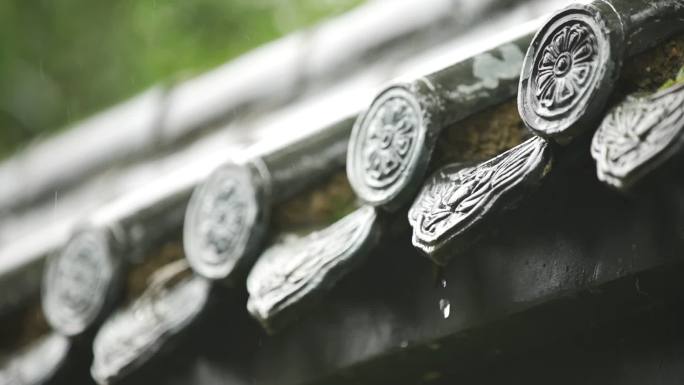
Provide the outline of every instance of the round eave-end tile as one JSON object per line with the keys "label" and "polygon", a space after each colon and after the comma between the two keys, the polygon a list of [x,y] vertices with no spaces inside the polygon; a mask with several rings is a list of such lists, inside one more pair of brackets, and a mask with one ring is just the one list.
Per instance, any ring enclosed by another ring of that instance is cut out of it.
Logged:
{"label": "round eave-end tile", "polygon": [[684,143],[684,84],[679,84],[650,95],[631,96],[611,110],[605,117],[593,138],[591,153],[596,162],[598,180],[620,190],[626,190],[639,180],[679,151]]}
{"label": "round eave-end tile", "polygon": [[538,31],[528,49],[523,64],[518,93],[518,105],[520,116],[528,128],[538,135],[565,143],[595,124],[600,117],[620,71],[625,48],[623,26],[618,16],[608,5],[573,5],[558,12]]}
{"label": "round eave-end tile", "polygon": [[401,206],[415,189],[413,187],[425,173],[431,152],[427,137],[430,114],[424,110],[415,94],[408,85],[393,85],[379,94],[372,103],[369,109],[357,119],[351,134],[347,156],[347,174],[351,185],[357,195],[365,202],[371,205],[393,210]]}
{"label": "round eave-end tile", "polygon": [[283,327],[286,322],[301,315],[310,306],[315,303],[343,277],[362,262],[379,239],[381,229],[376,209],[370,206],[363,206],[328,227],[305,236],[273,245],[265,251],[256,263],[247,279],[247,288],[250,295],[247,305],[249,311],[268,331],[273,332]]}
{"label": "round eave-end tile", "polygon": [[113,254],[111,237],[107,230],[90,229],[77,232],[60,252],[49,259],[43,280],[42,295],[42,307],[48,322],[54,329],[67,336],[74,336],[82,334],[97,322],[109,308],[114,295],[119,286],[122,262],[120,257]]}
{"label": "round eave-end tile", "polygon": [[540,137],[534,137],[486,162],[476,165],[451,164],[443,167],[430,177],[409,210],[408,218],[413,230],[412,244],[440,265],[446,264],[453,254],[466,248],[478,237],[484,221],[518,201],[549,172],[551,161],[551,155],[548,142]]}
{"label": "round eave-end tile", "polygon": [[173,338],[178,335],[200,316],[208,301],[211,285],[205,278],[191,275],[170,287],[151,293],[147,293],[134,301],[131,305],[116,312],[102,325],[93,342],[93,360],[91,371],[93,377],[99,384],[108,384],[119,380],[145,364]]}
{"label": "round eave-end tile", "polygon": [[224,164],[215,170],[204,183],[195,190],[188,205],[184,226],[184,245],[186,257],[194,271],[203,276],[213,280],[230,279],[243,265],[255,258],[261,244],[267,224],[267,215],[270,209],[263,178],[256,167],[249,165]]}

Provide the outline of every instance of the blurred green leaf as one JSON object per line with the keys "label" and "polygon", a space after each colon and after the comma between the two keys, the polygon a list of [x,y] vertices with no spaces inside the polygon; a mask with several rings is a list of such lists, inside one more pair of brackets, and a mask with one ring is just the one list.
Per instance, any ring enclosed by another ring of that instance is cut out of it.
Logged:
{"label": "blurred green leaf", "polygon": [[94,0],[4,0],[0,5],[0,158],[38,136],[52,132],[144,90],[154,84],[197,73],[219,65],[249,50],[292,31],[310,26],[324,18],[345,12],[363,0]]}

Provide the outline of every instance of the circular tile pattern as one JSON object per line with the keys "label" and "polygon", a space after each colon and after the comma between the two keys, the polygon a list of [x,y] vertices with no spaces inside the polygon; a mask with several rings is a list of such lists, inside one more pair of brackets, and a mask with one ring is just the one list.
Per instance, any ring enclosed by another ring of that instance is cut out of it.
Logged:
{"label": "circular tile pattern", "polygon": [[76,233],[61,252],[49,260],[43,283],[43,308],[47,319],[53,328],[65,335],[71,336],[80,334],[90,327],[102,314],[115,286],[115,280],[119,278],[119,260],[112,255],[110,241],[105,231],[91,229]]}
{"label": "circular tile pattern", "polygon": [[[617,74],[621,66],[624,43],[620,32],[621,28],[614,13],[590,6],[577,5],[565,9],[556,14],[536,34],[526,54],[521,76],[518,97],[518,106],[522,119],[529,128],[538,135],[556,139],[562,142],[567,141],[589,127],[599,116],[612,89]],[[607,28],[619,24],[614,28]]]}
{"label": "circular tile pattern", "polygon": [[373,102],[367,112],[358,119],[354,127],[349,144],[347,173],[352,186],[359,197],[370,204],[376,206],[391,205],[413,180],[415,174],[423,170],[421,163],[426,156],[422,150],[426,132],[422,119],[421,109],[414,95],[405,86],[392,86],[380,94]]}
{"label": "circular tile pattern", "polygon": [[255,253],[255,246],[260,243],[266,222],[263,214],[268,210],[262,199],[259,177],[249,166],[226,164],[214,171],[204,183],[195,190],[187,209],[184,227],[184,245],[187,258],[192,268],[202,276],[212,279],[223,279],[229,277],[243,260],[252,258]]}

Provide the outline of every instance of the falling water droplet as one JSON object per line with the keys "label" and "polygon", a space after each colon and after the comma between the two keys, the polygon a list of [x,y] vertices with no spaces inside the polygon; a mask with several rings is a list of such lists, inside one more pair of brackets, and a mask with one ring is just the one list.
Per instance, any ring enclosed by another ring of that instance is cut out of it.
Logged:
{"label": "falling water droplet", "polygon": [[439,307],[444,319],[447,319],[450,315],[450,304],[449,300],[443,298],[439,300]]}
{"label": "falling water droplet", "polygon": [[446,288],[447,287],[447,283],[446,279],[441,279],[441,284],[442,288]]}

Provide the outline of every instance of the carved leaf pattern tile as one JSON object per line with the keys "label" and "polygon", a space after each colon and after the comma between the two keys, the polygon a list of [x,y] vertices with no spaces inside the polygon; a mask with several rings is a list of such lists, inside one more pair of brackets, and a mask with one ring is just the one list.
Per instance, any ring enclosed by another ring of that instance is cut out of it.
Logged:
{"label": "carved leaf pattern tile", "polygon": [[598,178],[603,181],[617,188],[627,188],[665,160],[680,148],[684,138],[682,133],[684,126],[684,83],[664,90],[652,95],[644,96],[631,96],[608,113],[594,136],[591,151],[593,157],[596,161]]}
{"label": "carved leaf pattern tile", "polygon": [[93,343],[94,356],[92,370],[93,376],[101,383],[122,375],[156,353],[166,341],[193,320],[203,309],[209,294],[209,283],[200,277],[189,277],[182,280],[172,287],[147,292],[135,301],[132,305],[117,312],[101,327]]}
{"label": "carved leaf pattern tile", "polygon": [[50,382],[59,368],[66,363],[71,345],[70,341],[66,338],[56,333],[52,333],[34,342],[26,348],[1,365],[0,370],[0,384],[42,384]]}
{"label": "carved leaf pattern tile", "polygon": [[291,311],[303,302],[310,302],[310,297],[318,294],[334,285],[348,270],[363,258],[377,237],[376,214],[372,207],[364,206],[328,227],[304,237],[279,243],[266,250],[254,266],[247,280],[247,286],[250,297],[248,301],[248,308],[251,314],[261,321],[268,328],[271,324],[272,318],[287,310]]}
{"label": "carved leaf pattern tile", "polygon": [[428,180],[409,211],[409,221],[413,228],[413,244],[428,254],[436,253],[450,241],[467,232],[478,222],[502,209],[516,197],[515,190],[522,185],[534,184],[540,179],[549,163],[548,145],[545,139],[535,137],[488,161],[475,166],[467,166],[460,164],[454,164],[443,167]]}

